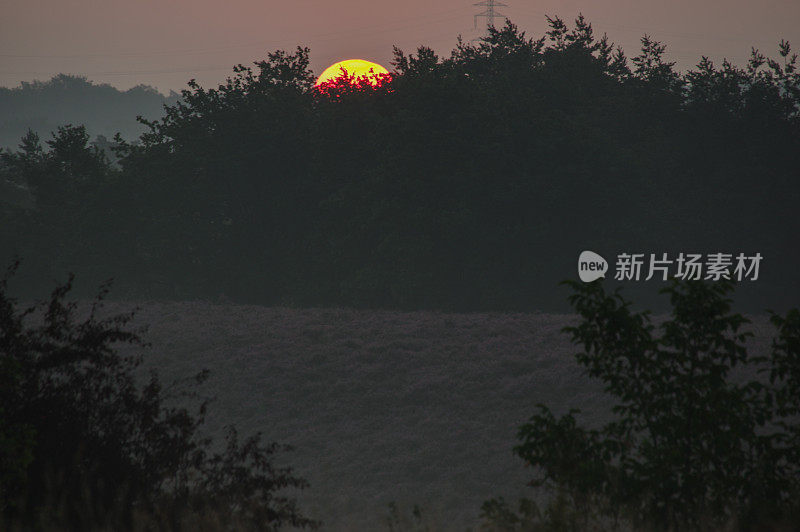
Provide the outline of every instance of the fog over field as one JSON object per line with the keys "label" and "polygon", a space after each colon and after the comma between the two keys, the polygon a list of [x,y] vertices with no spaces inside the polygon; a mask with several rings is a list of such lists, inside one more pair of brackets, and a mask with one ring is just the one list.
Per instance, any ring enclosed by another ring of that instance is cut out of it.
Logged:
{"label": "fog over field", "polygon": [[[533,475],[512,452],[518,427],[534,412],[536,403],[545,403],[559,413],[572,406],[581,408],[590,424],[606,420],[609,405],[599,385],[585,376],[573,357],[576,350],[561,327],[577,323],[574,315],[489,313],[459,314],[338,309],[304,309],[227,305],[198,302],[150,302],[141,304],[135,323],[150,326],[145,336],[153,345],[145,352],[145,369],[157,369],[165,384],[208,367],[212,375],[201,391],[218,398],[211,406],[208,427],[216,436],[225,424],[235,424],[244,435],[262,430],[267,440],[291,444],[295,450],[280,457],[312,485],[298,496],[301,507],[311,516],[324,520],[324,530],[385,529],[389,503],[394,501],[407,516],[416,503],[422,509],[423,521],[434,529],[461,530],[478,527],[481,502],[500,495],[511,501],[533,492],[524,485]],[[751,317],[752,345],[759,350],[768,347],[772,332],[766,317]],[[128,311],[135,303],[110,302],[107,306],[108,313]]]}

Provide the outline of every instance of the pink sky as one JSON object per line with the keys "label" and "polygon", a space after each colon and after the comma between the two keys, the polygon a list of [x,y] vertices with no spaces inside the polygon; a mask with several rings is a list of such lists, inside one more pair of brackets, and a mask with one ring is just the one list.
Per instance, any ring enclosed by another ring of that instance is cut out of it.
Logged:
{"label": "pink sky", "polygon": [[[337,60],[354,57],[378,62],[388,67],[393,44],[409,52],[423,43],[447,55],[461,33],[466,40],[480,35],[473,28],[473,15],[479,11],[472,0],[407,0],[403,2],[341,0],[337,2],[298,0],[281,2],[246,0],[215,1],[211,0],[1,0],[0,5],[0,86],[17,86],[21,80],[46,79],[59,72],[78,74],[123,88],[145,82],[163,91],[182,89],[191,77],[208,87],[222,81],[235,63],[247,64],[265,56],[267,51],[304,45],[311,47],[313,69],[318,73]],[[581,11],[592,23],[598,35],[606,32],[611,40],[623,46],[629,56],[635,55],[641,35],[645,33],[667,44],[670,56],[683,70],[697,63],[702,53],[719,62],[724,56],[743,66],[753,45],[776,57],[776,42],[785,37],[800,51],[800,0],[593,0],[507,0],[502,12],[535,38],[545,32],[545,13],[571,20]]]}

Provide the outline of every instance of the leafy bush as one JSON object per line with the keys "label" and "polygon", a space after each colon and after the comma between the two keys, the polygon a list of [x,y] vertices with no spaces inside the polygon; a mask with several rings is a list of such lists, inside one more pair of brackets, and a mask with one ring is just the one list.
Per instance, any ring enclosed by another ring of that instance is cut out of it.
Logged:
{"label": "leafy bush", "polygon": [[[591,377],[602,380],[606,392],[615,399],[612,421],[595,430],[580,426],[574,409],[558,418],[545,404],[520,430],[515,453],[540,472],[531,484],[555,489],[578,519],[565,529],[617,527],[621,521],[639,529],[708,529],[731,523],[744,529],[799,521],[800,469],[800,393],[800,312],[791,309],[786,316],[771,314],[778,332],[769,355],[748,353],[745,342],[751,334],[741,329],[749,320],[731,311],[731,283],[675,282],[661,292],[668,294],[673,308],[672,317],[660,325],[659,335],[648,311],[634,312],[618,292],[606,294],[600,281],[588,284],[569,282],[575,292],[569,299],[582,319],[578,326],[564,328],[584,350],[575,356]],[[524,528],[526,512],[514,513],[503,500],[491,500],[484,505],[484,518],[509,529]],[[549,521],[535,512],[529,523]]]}
{"label": "leafy bush", "polygon": [[3,520],[8,527],[60,529],[137,528],[176,530],[201,528],[272,529],[282,525],[313,528],[317,523],[300,514],[293,500],[279,493],[285,488],[305,488],[308,484],[289,469],[274,466],[273,455],[287,447],[261,443],[260,434],[242,441],[235,428],[229,426],[224,450],[215,450],[210,439],[198,436],[209,401],[201,399],[195,412],[176,405],[176,399],[199,398],[192,386],[204,381],[209,373],[203,370],[192,379],[164,388],[154,372],[142,388],[133,373],[141,363],[141,356],[121,356],[113,347],[120,343],[144,346],[139,331],[126,328],[133,314],[101,318],[97,316],[109,286],[103,286],[86,319],[79,320],[77,303],[65,301],[73,279],[55,289],[46,303],[23,308],[8,293],[7,282],[16,269],[16,264],[0,283],[0,493]]}

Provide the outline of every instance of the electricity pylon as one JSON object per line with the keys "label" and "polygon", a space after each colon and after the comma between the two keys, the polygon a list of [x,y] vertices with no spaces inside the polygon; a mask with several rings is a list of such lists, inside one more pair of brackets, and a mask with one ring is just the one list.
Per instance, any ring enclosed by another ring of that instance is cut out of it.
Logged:
{"label": "electricity pylon", "polygon": [[499,7],[508,7],[507,4],[494,0],[483,0],[483,1],[473,4],[474,6],[485,7],[486,9],[482,12],[474,15],[474,25],[477,30],[477,21],[479,17],[485,17],[487,20],[487,27],[493,27],[496,16],[497,17],[507,18],[494,8]]}

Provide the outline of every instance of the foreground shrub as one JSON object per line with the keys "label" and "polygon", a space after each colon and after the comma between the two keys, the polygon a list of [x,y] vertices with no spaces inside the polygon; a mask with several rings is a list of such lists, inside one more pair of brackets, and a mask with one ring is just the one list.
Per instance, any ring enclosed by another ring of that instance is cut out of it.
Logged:
{"label": "foreground shrub", "polygon": [[[210,439],[200,437],[198,431],[203,422],[209,400],[200,399],[192,387],[207,379],[207,371],[165,389],[154,372],[142,387],[133,376],[142,356],[123,356],[115,351],[115,345],[122,343],[144,346],[140,332],[127,328],[133,314],[101,318],[97,315],[108,287],[101,289],[86,319],[78,320],[76,303],[65,301],[73,279],[55,289],[47,302],[23,309],[8,293],[7,283],[16,265],[0,283],[0,483],[0,506],[4,523],[8,528],[81,529],[146,529],[181,530],[233,528],[265,530],[287,525],[298,527],[316,526],[316,522],[302,516],[293,500],[279,493],[286,488],[304,489],[308,484],[289,469],[274,466],[273,455],[286,447],[261,442],[259,434],[242,441],[235,428],[229,426],[224,447],[218,451]],[[193,398],[199,400],[196,412],[175,404]]]}
{"label": "foreground shrub", "polygon": [[[606,392],[615,399],[612,421],[597,429],[582,428],[576,417],[577,409],[557,417],[545,404],[519,431],[520,444],[513,451],[540,474],[531,484],[556,491],[559,512],[542,515],[534,505],[522,505],[518,514],[500,499],[485,503],[483,516],[497,527],[513,530],[554,523],[553,515],[570,517],[554,529],[615,529],[623,524],[636,529],[692,530],[734,526],[745,529],[800,522],[800,423],[800,312],[794,309],[785,316],[771,314],[777,333],[769,354],[753,354],[746,349],[746,341],[752,334],[741,330],[749,320],[731,311],[731,300],[725,296],[734,289],[732,283],[675,282],[662,291],[670,296],[673,316],[656,328],[647,312],[634,312],[618,292],[607,295],[600,281],[588,284],[570,282],[576,293],[569,299],[582,320],[578,326],[564,328],[584,350],[575,356],[590,376],[602,380]],[[742,368],[735,376],[731,370]]]}

